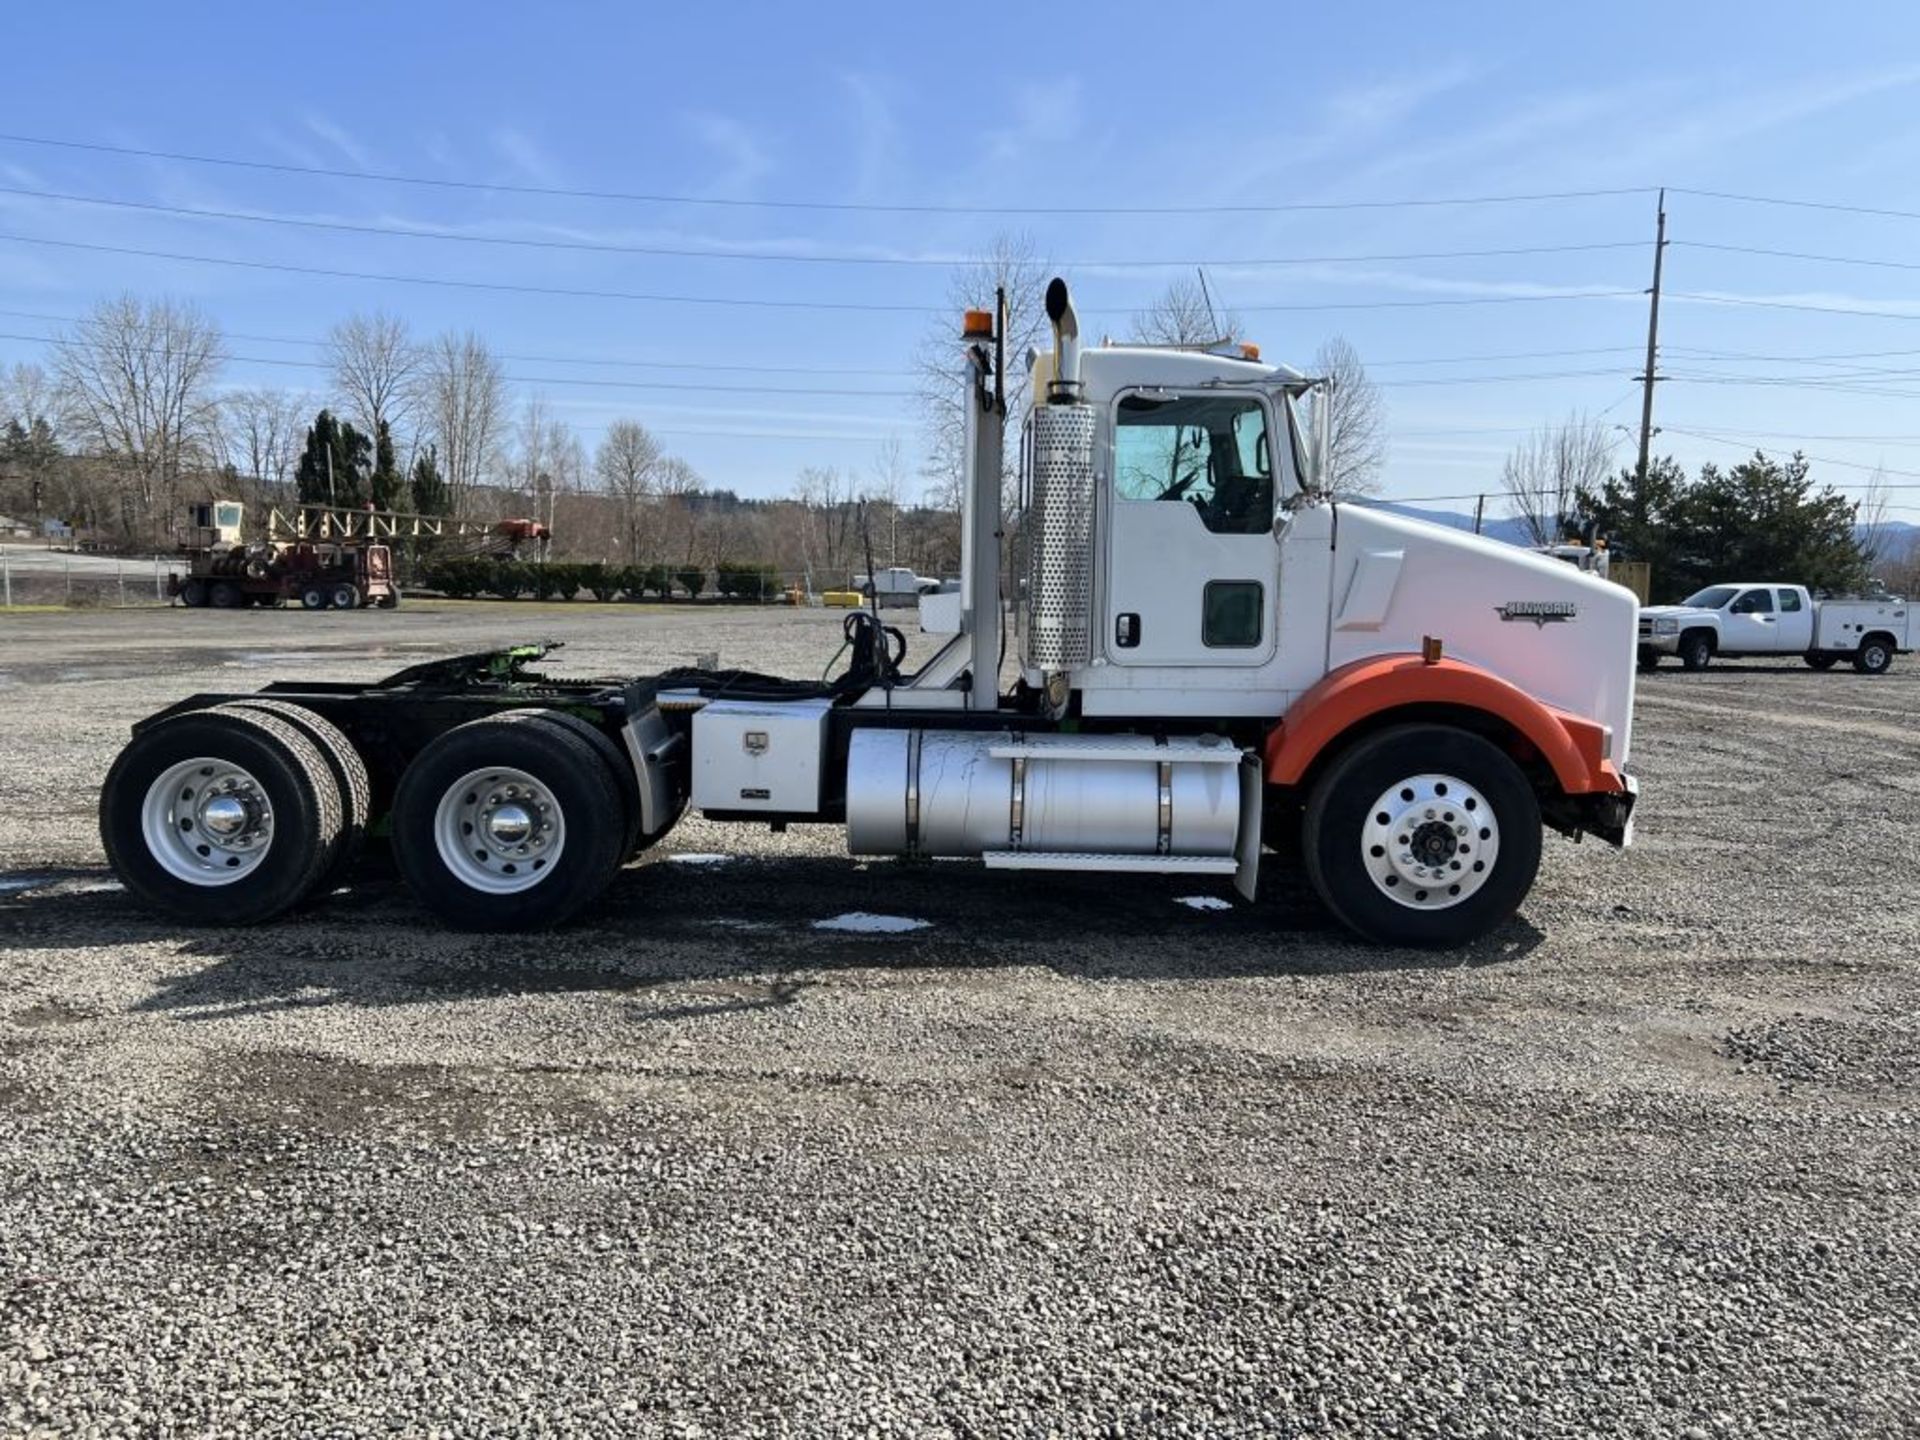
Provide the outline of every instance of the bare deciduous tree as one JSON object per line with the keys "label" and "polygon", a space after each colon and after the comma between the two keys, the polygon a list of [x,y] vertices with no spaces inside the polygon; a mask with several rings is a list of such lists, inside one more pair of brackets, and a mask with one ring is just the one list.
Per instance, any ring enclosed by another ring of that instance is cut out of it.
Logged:
{"label": "bare deciduous tree", "polygon": [[651,558],[654,500],[657,472],[664,457],[658,441],[637,421],[622,419],[610,424],[594,457],[594,470],[601,487],[615,505],[620,521],[628,561],[636,564]]}
{"label": "bare deciduous tree", "polygon": [[925,472],[932,501],[957,512],[963,492],[962,468],[966,397],[962,385],[963,365],[958,325],[966,309],[993,309],[998,289],[1006,289],[1009,313],[1005,346],[1008,412],[1002,470],[1004,480],[1012,471],[1006,459],[1016,454],[1031,387],[1027,352],[1048,346],[1044,298],[1049,269],[1030,234],[997,235],[983,255],[955,270],[948,287],[948,312],[936,318],[924,337],[916,359],[919,399],[926,436]]}
{"label": "bare deciduous tree", "polygon": [[376,435],[383,420],[397,437],[413,409],[417,391],[415,382],[423,360],[403,321],[379,310],[370,314],[355,314],[329,330],[326,347],[334,385],[343,401],[347,416],[368,435]]}
{"label": "bare deciduous tree", "polygon": [[1228,311],[1217,311],[1197,275],[1194,279],[1176,279],[1145,309],[1134,314],[1131,333],[1135,340],[1147,344],[1192,347],[1203,347],[1239,338],[1244,329],[1239,317]]}
{"label": "bare deciduous tree", "polygon": [[1855,532],[1862,559],[1870,574],[1877,576],[1901,557],[1896,531],[1890,523],[1890,493],[1884,467],[1876,467],[1869,477],[1856,511]]}
{"label": "bare deciduous tree", "polygon": [[487,473],[497,451],[506,421],[507,395],[502,367],[483,339],[473,332],[449,332],[438,337],[426,350],[419,369],[416,391],[423,427],[440,452],[441,469],[454,515],[463,515],[473,493]]}
{"label": "bare deciduous tree", "polygon": [[304,397],[271,386],[228,391],[222,398],[222,440],[225,463],[241,476],[270,491],[289,485],[303,442],[307,420]]}
{"label": "bare deciduous tree", "polygon": [[183,471],[206,454],[217,431],[217,401],[214,388],[225,354],[218,326],[191,305],[164,300],[145,302],[129,294],[98,304],[58,340],[58,378],[66,429],[85,447],[112,463],[125,482],[122,524],[157,537],[172,527]]}
{"label": "bare deciduous tree", "polygon": [[1369,378],[1356,349],[1343,337],[1333,336],[1322,344],[1314,360],[1314,374],[1331,381],[1331,389],[1316,392],[1312,404],[1312,425],[1328,425],[1325,452],[1328,472],[1321,482],[1322,492],[1337,500],[1375,493],[1387,449],[1385,404],[1379,390]]}
{"label": "bare deciduous tree", "polygon": [[1501,482],[1508,498],[1509,513],[1522,522],[1532,545],[1558,544],[1578,525],[1581,496],[1598,492],[1610,469],[1612,448],[1604,427],[1587,416],[1574,414],[1561,424],[1538,430],[1515,448],[1503,465]]}
{"label": "bare deciduous tree", "polygon": [[871,465],[868,495],[883,511],[887,540],[887,565],[898,565],[900,521],[907,490],[908,475],[902,444],[898,436],[889,436],[878,446]]}

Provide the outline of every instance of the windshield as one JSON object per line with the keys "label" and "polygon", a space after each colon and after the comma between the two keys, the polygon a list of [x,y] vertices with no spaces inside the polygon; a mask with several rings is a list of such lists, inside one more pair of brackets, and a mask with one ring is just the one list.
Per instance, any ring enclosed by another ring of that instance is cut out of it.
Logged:
{"label": "windshield", "polygon": [[1709,609],[1720,609],[1734,596],[1737,587],[1724,585],[1707,587],[1686,598],[1681,604],[1689,607]]}

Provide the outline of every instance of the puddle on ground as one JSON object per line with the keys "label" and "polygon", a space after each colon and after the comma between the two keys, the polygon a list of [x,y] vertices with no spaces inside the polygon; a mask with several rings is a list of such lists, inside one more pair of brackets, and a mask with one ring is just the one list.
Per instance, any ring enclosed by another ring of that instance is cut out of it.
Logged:
{"label": "puddle on ground", "polygon": [[827,919],[814,921],[812,929],[877,934],[896,934],[930,928],[931,922],[915,918],[875,914],[866,912],[850,912]]}
{"label": "puddle on ground", "polygon": [[117,880],[74,875],[70,872],[14,872],[0,875],[0,898],[41,890],[57,888],[63,894],[88,894],[120,891],[124,888]]}
{"label": "puddle on ground", "polygon": [[1215,896],[1184,896],[1175,898],[1176,903],[1197,911],[1225,911],[1233,908],[1231,902]]}

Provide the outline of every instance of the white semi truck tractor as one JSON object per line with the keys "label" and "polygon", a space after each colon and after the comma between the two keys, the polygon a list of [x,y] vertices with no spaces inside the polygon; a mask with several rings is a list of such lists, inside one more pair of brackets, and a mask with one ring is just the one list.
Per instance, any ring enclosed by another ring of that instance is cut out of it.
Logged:
{"label": "white semi truck tractor", "polygon": [[1002,512],[1005,311],[967,313],[955,368],[967,400],[962,592],[933,653],[909,659],[903,634],[864,609],[844,619],[852,660],[840,678],[816,682],[717,668],[585,681],[539,675],[540,645],[424,664],[367,684],[282,682],[250,694],[196,695],[139,724],[104,782],[100,816],[107,855],[131,893],[192,923],[266,921],[337,887],[367,834],[382,835],[419,900],[453,926],[492,930],[555,926],[575,915],[687,809],[747,825],[837,824],[855,856],[976,857],[989,869],[1222,877],[1252,900],[1264,847],[1296,856],[1335,917],[1383,944],[1454,945],[1475,939],[1514,913],[1535,880],[1544,827],[1626,845],[1637,791],[1627,768],[1635,684],[1636,606],[1632,593],[1548,557],[1327,497],[1301,411],[1322,398],[1320,383],[1245,348],[1082,347],[1067,285],[1055,279],[1047,293],[1053,352],[1035,357],[1013,535]]}

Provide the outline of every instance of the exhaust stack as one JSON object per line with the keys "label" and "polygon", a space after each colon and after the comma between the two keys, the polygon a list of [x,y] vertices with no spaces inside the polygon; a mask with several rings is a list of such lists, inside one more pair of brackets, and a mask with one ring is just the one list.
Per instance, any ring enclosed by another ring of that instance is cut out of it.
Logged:
{"label": "exhaust stack", "polygon": [[1081,396],[1080,365],[1080,339],[1077,317],[1065,279],[1057,277],[1050,281],[1045,296],[1045,309],[1053,330],[1055,349],[1055,373],[1048,390],[1048,403],[1076,404]]}

